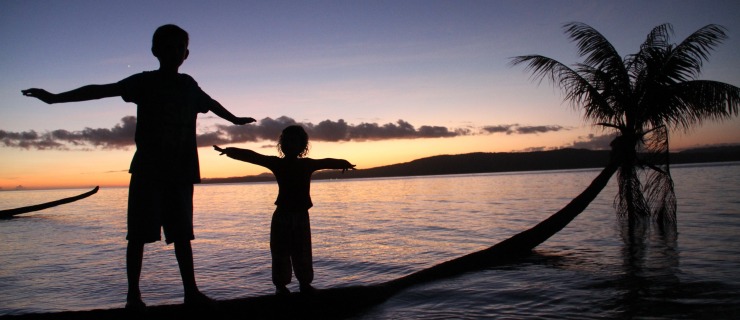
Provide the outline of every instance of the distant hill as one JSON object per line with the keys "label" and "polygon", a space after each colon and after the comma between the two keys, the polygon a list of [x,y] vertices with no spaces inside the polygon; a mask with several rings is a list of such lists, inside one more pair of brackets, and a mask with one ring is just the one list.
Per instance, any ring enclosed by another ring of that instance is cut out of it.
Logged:
{"label": "distant hill", "polygon": [[[602,167],[607,163],[609,156],[609,150],[598,151],[582,149],[560,149],[548,151],[495,153],[474,153],[455,155],[441,155],[418,159],[409,162],[365,169],[360,169],[343,174],[337,170],[328,170],[315,173],[312,179],[341,179],[410,176],[483,173],[488,172],[507,172],[598,168]],[[696,149],[691,149],[670,154],[670,163],[675,164],[717,162],[740,161],[740,146],[726,146]],[[264,173],[259,175],[223,178],[204,178],[202,183],[226,183],[274,181],[274,176],[270,173]]]}

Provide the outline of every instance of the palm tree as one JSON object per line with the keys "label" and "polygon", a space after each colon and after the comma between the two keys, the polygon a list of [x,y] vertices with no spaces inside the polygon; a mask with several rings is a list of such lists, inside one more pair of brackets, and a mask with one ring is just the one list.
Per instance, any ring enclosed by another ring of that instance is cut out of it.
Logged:
{"label": "palm tree", "polygon": [[714,48],[727,38],[724,27],[712,24],[699,29],[677,45],[669,42],[673,31],[671,24],[661,24],[651,31],[637,53],[621,58],[613,46],[604,36],[586,24],[574,22],[564,25],[565,31],[577,45],[580,54],[585,60],[570,67],[553,59],[539,55],[514,56],[511,65],[524,64],[535,80],[549,80],[564,92],[564,98],[575,108],[583,108],[585,119],[616,132],[620,141],[616,146],[621,162],[618,169],[619,192],[615,200],[615,206],[619,215],[632,222],[651,215],[659,222],[675,222],[676,202],[669,166],[668,151],[668,134],[671,129],[681,129],[688,131],[706,120],[722,120],[737,116],[740,99],[740,88],[721,82],[698,79],[703,63]]}

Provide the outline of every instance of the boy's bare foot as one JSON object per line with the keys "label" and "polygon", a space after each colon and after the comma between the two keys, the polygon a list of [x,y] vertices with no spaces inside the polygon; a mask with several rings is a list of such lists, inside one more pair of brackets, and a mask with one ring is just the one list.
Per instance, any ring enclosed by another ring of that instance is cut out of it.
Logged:
{"label": "boy's bare foot", "polygon": [[189,307],[200,309],[216,309],[217,305],[217,302],[199,291],[191,293],[185,293],[184,304]]}

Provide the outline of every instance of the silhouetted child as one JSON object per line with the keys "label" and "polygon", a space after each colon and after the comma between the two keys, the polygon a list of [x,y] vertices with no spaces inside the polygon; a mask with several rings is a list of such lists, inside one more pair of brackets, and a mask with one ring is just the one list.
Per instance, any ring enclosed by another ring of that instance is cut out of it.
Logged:
{"label": "silhouetted child", "polygon": [[272,217],[270,237],[270,247],[272,258],[272,280],[276,287],[277,295],[290,293],[286,286],[291,280],[291,262],[302,293],[315,291],[311,284],[313,277],[311,236],[308,209],[313,206],[310,195],[310,183],[312,172],[323,169],[341,169],[345,171],[356,166],[343,159],[317,159],[305,158],[308,152],[308,135],[301,126],[293,125],[283,130],[278,143],[278,150],[282,157],[263,155],[248,149],[214,147],[214,149],[231,158],[259,165],[270,169],[275,176],[279,187],[275,211]]}
{"label": "silhouetted child", "polygon": [[97,99],[108,97],[121,96],[123,100],[137,104],[137,120],[135,136],[136,150],[130,168],[131,177],[129,191],[127,222],[128,226],[126,259],[128,284],[126,309],[143,310],[146,306],[142,300],[139,285],[145,243],[149,243],[161,240],[161,230],[164,230],[166,243],[173,243],[184,287],[184,303],[190,306],[211,306],[214,302],[199,291],[195,280],[191,242],[194,238],[193,227],[193,183],[200,183],[200,174],[195,131],[197,114],[211,111],[220,117],[238,125],[254,122],[252,118],[235,116],[204,92],[191,76],[177,72],[188,55],[189,36],[186,31],[172,24],[159,27],[153,35],[151,52],[159,61],[160,66],[158,70],[139,73],[115,83],[85,86],[66,92],[55,94],[36,88],[21,91],[24,95],[37,98],[49,104]]}

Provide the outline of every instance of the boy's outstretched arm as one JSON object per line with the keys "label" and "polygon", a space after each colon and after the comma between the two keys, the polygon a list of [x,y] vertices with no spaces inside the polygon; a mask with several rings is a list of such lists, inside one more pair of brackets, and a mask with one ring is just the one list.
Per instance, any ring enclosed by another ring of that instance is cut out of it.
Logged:
{"label": "boy's outstretched arm", "polygon": [[56,94],[51,93],[43,89],[33,88],[22,90],[23,95],[36,98],[48,104],[69,102],[84,101],[117,96],[121,96],[121,89],[119,83],[109,83],[111,84],[93,85],[88,85],[72,90]]}
{"label": "boy's outstretched arm", "polygon": [[356,165],[352,164],[345,160],[342,161],[346,162],[345,167],[342,168],[342,173],[346,172],[348,170],[355,170]]}
{"label": "boy's outstretched arm", "polygon": [[234,115],[230,112],[218,102],[216,100],[212,100],[213,102],[210,108],[210,112],[211,111],[220,117],[231,122],[236,125],[242,125],[255,122],[256,120],[250,117],[238,117]]}

